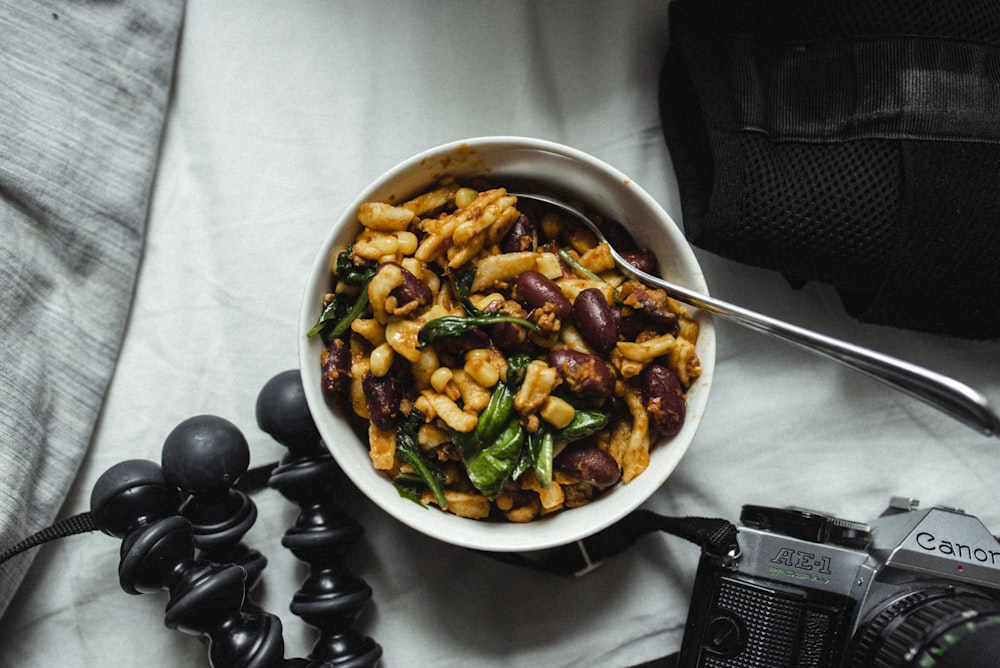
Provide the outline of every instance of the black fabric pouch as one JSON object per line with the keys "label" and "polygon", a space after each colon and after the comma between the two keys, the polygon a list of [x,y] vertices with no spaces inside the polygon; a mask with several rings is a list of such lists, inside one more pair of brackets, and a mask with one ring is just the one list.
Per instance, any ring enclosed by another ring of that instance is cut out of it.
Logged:
{"label": "black fabric pouch", "polygon": [[848,312],[860,321],[974,339],[1000,337],[1000,4],[992,0],[880,0],[849,2],[802,0],[674,0],[670,10],[671,40],[661,76],[660,107],[665,137],[678,177],[685,233],[693,245],[737,261],[782,272],[794,284],[820,280],[836,287]]}

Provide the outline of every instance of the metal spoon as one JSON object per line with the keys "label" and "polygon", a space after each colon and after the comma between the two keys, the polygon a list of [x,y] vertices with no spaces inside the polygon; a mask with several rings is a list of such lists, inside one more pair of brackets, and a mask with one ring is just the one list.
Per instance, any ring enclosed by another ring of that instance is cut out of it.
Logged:
{"label": "metal spoon", "polygon": [[[628,263],[612,246],[611,254],[620,271],[640,281],[663,289],[677,300],[763,333],[769,334],[794,345],[840,363],[918,399],[987,436],[1000,435],[1000,419],[982,394],[959,381],[903,360],[857,345],[812,331],[691,290],[640,270]],[[603,242],[607,241],[600,229],[584,213],[557,199],[533,193],[509,192],[520,199],[537,201],[562,210],[580,220]]]}

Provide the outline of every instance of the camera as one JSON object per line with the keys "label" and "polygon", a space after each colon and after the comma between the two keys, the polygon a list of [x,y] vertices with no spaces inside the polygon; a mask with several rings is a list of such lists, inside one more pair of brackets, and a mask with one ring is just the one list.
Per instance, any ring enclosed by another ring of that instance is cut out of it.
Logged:
{"label": "camera", "polygon": [[921,510],[915,500],[894,496],[884,514],[865,524],[807,510],[747,505],[742,508],[735,549],[723,555],[703,550],[697,572],[678,665],[747,668],[900,666],[926,668],[1000,666],[1000,544],[978,519],[960,510],[936,507]]}

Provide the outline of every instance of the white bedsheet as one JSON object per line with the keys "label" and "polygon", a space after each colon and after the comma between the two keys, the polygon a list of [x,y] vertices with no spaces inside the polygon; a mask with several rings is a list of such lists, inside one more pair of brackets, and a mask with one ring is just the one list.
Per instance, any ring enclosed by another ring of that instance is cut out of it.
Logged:
{"label": "white bedsheet", "polygon": [[[434,145],[464,137],[507,134],[548,138],[591,153],[633,177],[680,221],[679,201],[658,119],[655,84],[667,39],[667,2],[267,2],[263,0],[189,0],[142,264],[125,342],[93,443],[63,515],[86,511],[93,482],[111,465],[126,458],[158,459],[164,437],[179,421],[202,412],[221,415],[241,426],[251,445],[254,465],[275,461],[284,451],[257,428],[254,413],[257,393],[270,376],[297,365],[296,326],[307,272],[331,222],[364,186],[395,163]],[[737,517],[742,504],[800,505],[863,521],[878,515],[892,494],[916,497],[925,505],[960,506],[1000,532],[1000,440],[982,437],[914,400],[834,364],[747,330],[719,321],[716,380],[705,421],[681,466],[647,506],[663,513]],[[348,557],[348,565],[375,590],[358,627],[384,647],[383,666],[629,666],[674,652],[679,647],[698,550],[679,539],[653,534],[583,578],[563,578],[525,571],[428,539],[387,517],[344,482],[338,499],[367,530]],[[119,540],[91,533],[44,547],[0,627],[0,668],[207,665],[206,650],[196,639],[163,627],[165,595],[130,597],[117,583]],[[1000,406],[1000,343],[962,341],[857,324],[844,314],[833,291],[819,285],[793,291],[780,276],[699,253],[709,286],[717,296],[944,371],[978,388]],[[259,602],[283,619],[288,657],[306,655],[315,635],[286,608],[306,571],[279,543],[296,510],[274,491],[255,495],[260,517],[246,540],[270,558]],[[947,304],[927,304],[927,317],[947,317]]]}

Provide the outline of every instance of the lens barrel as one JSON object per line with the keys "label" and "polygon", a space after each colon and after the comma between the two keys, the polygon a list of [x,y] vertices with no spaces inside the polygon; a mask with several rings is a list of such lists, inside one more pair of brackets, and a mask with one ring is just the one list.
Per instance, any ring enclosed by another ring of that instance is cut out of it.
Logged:
{"label": "lens barrel", "polygon": [[917,590],[902,597],[873,618],[859,629],[852,643],[849,666],[860,668],[917,668],[931,665],[935,668],[972,668],[1000,666],[1000,602],[978,593],[942,587]]}

